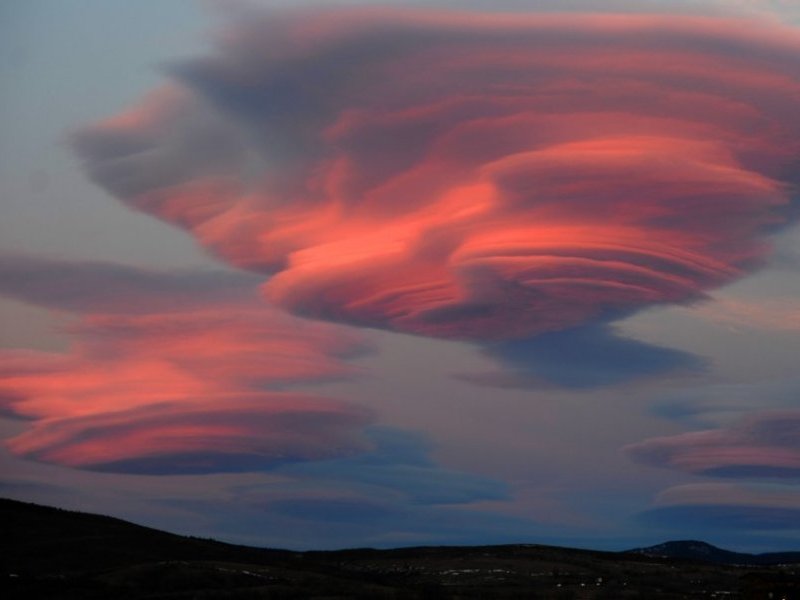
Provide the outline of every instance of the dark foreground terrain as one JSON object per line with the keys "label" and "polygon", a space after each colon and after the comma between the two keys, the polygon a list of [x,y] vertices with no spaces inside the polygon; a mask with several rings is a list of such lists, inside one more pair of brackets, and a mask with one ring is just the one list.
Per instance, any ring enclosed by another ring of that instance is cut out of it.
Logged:
{"label": "dark foreground terrain", "polygon": [[535,545],[468,547],[428,547],[378,551],[366,549],[326,552],[297,552],[253,548],[178,536],[110,518],[0,499],[0,598],[200,600],[243,599],[460,599],[664,598],[775,599],[800,600],[800,552],[756,556],[730,553],[699,542],[675,542],[624,553],[601,552]]}

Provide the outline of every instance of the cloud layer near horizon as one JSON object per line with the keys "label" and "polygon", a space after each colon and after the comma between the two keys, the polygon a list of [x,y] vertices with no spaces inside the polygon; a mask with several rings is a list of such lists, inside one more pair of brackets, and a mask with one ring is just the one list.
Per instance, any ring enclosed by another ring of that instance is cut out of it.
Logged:
{"label": "cloud layer near horizon", "polygon": [[[367,409],[342,401],[281,390],[284,386],[351,376],[357,371],[343,360],[368,349],[362,337],[340,327],[296,319],[263,305],[248,276],[202,272],[160,273],[105,263],[73,263],[20,257],[0,262],[0,293],[77,314],[67,331],[75,341],[67,354],[6,350],[0,352],[0,400],[5,413],[32,421],[29,428],[5,443],[14,454],[40,461],[93,470],[130,473],[166,474],[261,470],[288,462],[346,456],[370,448],[361,430],[374,419]],[[218,284],[202,293],[210,281]]]}
{"label": "cloud layer near horizon", "polygon": [[627,446],[625,450],[633,459],[644,464],[681,470],[693,474],[737,478],[800,478],[800,410],[779,410],[748,415],[729,427],[697,431],[651,439]]}
{"label": "cloud layer near horizon", "polygon": [[796,106],[800,98],[800,36],[774,23],[703,17],[558,14],[509,15],[439,11],[353,8],[263,14],[257,11],[233,25],[212,56],[174,66],[175,80],[132,110],[82,130],[73,139],[92,177],[129,205],[188,229],[207,247],[238,266],[271,276],[262,288],[268,299],[300,315],[421,335],[486,342],[521,338],[614,320],[651,305],[695,300],[709,289],[738,278],[765,257],[764,234],[787,222],[798,149]]}
{"label": "cloud layer near horizon", "polygon": [[704,530],[719,531],[734,531],[749,530],[794,532],[800,528],[800,494],[795,486],[766,484],[714,483],[702,483],[677,486],[663,491],[655,498],[655,506],[639,515],[642,521],[651,526],[690,531]]}

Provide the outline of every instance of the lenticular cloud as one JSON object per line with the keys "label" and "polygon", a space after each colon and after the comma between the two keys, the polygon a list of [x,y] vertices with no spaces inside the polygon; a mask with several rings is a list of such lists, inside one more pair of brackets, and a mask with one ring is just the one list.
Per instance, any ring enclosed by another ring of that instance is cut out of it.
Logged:
{"label": "lenticular cloud", "polygon": [[742,478],[764,477],[769,478],[796,478],[800,473],[800,410],[783,410],[753,414],[728,428],[695,431],[677,435],[655,438],[627,446],[624,450],[635,460],[644,464],[681,470],[689,473],[723,477]]}
{"label": "lenticular cloud", "polygon": [[[370,443],[362,431],[375,419],[369,410],[351,403],[312,394],[284,390],[287,386],[352,377],[358,370],[345,361],[369,350],[363,338],[342,327],[297,319],[265,305],[254,296],[251,278],[227,274],[153,272],[106,263],[74,263],[17,257],[13,260],[0,260],[0,294],[68,312],[76,317],[67,331],[73,340],[69,353],[49,353],[15,350],[0,350],[0,412],[29,421],[27,429],[5,442],[10,452],[29,459],[95,471],[152,475],[258,471],[289,463],[345,457],[370,449]],[[227,284],[208,289],[211,282]]]}
{"label": "lenticular cloud", "polygon": [[691,300],[757,266],[766,254],[764,235],[788,221],[799,147],[800,35],[773,23],[699,17],[608,15],[513,15],[356,8],[348,10],[255,14],[231,28],[212,55],[174,67],[174,80],[130,111],[82,130],[73,140],[93,178],[131,206],[188,229],[205,246],[236,265],[269,276],[262,289],[269,300],[300,315],[427,336],[483,341],[521,338],[617,319],[643,307]]}

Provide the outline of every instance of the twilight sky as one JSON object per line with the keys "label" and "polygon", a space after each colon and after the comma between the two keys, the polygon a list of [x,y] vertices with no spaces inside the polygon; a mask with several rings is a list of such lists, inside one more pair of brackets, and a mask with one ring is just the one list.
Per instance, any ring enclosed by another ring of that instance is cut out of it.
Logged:
{"label": "twilight sky", "polygon": [[548,543],[614,550],[690,537],[749,552],[800,548],[800,168],[800,6],[793,0],[361,2],[13,0],[0,6],[0,125],[0,435],[0,496],[113,515],[171,531],[256,545],[298,548],[498,543]]}

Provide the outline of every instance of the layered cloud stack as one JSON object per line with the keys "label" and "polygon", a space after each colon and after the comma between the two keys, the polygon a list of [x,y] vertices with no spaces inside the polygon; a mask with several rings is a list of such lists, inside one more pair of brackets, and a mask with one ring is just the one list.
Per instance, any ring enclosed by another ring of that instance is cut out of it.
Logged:
{"label": "layered cloud stack", "polygon": [[93,178],[134,207],[189,229],[201,242],[237,266],[272,276],[263,286],[267,299],[300,315],[423,335],[481,341],[526,337],[622,316],[653,304],[688,301],[756,266],[764,256],[763,234],[786,223],[798,140],[795,110],[800,94],[797,34],[791,30],[739,20],[663,16],[503,15],[379,9],[351,9],[253,17],[231,30],[212,57],[174,66],[175,82],[131,111],[83,131],[74,140]]}

